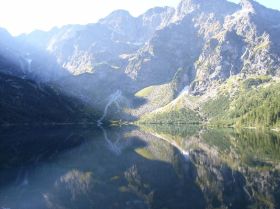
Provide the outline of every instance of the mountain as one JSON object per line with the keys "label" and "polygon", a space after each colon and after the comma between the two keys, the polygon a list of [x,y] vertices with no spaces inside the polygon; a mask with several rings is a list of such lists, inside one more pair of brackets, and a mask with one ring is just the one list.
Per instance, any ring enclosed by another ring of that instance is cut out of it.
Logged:
{"label": "mountain", "polygon": [[1,67],[0,69],[1,73],[4,73],[12,75],[24,76],[24,72],[25,70],[21,62],[23,61],[20,56],[20,54],[16,49],[16,42],[6,30],[2,28],[0,28],[0,38],[1,36],[0,45],[0,59]]}
{"label": "mountain", "polygon": [[[88,103],[102,111],[116,92],[121,91],[123,96],[108,107],[110,115],[117,119],[134,120],[138,118],[146,122],[205,122],[218,121],[236,125],[246,120],[248,125],[262,124],[264,119],[252,119],[251,115],[256,115],[258,106],[262,106],[269,118],[273,118],[273,122],[264,123],[273,126],[279,124],[279,115],[280,109],[276,100],[270,108],[259,99],[266,98],[267,92],[271,99],[278,95],[274,90],[279,85],[280,67],[280,28],[279,23],[280,11],[269,9],[252,0],[242,0],[239,5],[223,0],[182,0],[176,9],[165,7],[152,8],[138,17],[133,17],[126,11],[118,9],[96,23],[85,25],[70,25],[59,28],[55,28],[48,32],[38,31],[17,37],[18,42],[30,45],[39,50],[44,51],[54,58],[60,67],[74,76],[68,76],[54,81],[54,85],[65,93]],[[236,108],[241,108],[243,96],[257,92],[256,98],[251,98],[246,110],[237,114]],[[172,119],[180,115],[179,120]],[[273,108],[273,112],[266,111]]]}
{"label": "mountain", "polygon": [[196,81],[194,81],[192,87],[194,92],[200,93],[204,91],[215,81],[224,81],[233,75],[239,74],[243,74],[247,77],[253,75],[268,75],[279,76],[279,55],[280,51],[279,44],[279,37],[275,34],[279,34],[278,23],[274,20],[279,17],[280,13],[266,8],[253,1],[247,0],[241,1],[241,9],[230,15],[225,18],[222,28],[213,36],[205,46],[199,58],[196,63],[197,73]]}
{"label": "mountain", "polygon": [[115,11],[105,18],[94,24],[89,24],[84,26],[80,25],[71,25],[65,26],[59,29],[55,28],[48,32],[36,31],[30,34],[18,37],[22,42],[30,44],[38,48],[46,50],[52,54],[57,58],[58,63],[72,73],[76,75],[88,72],[92,72],[100,65],[107,65],[116,68],[121,68],[123,61],[120,56],[125,54],[129,54],[136,51],[141,46],[152,37],[156,30],[161,29],[174,12],[174,9],[166,7],[164,8],[155,8],[148,11],[144,14],[136,18],[130,15],[129,12],[121,10]]}
{"label": "mountain", "polygon": [[[6,65],[6,61],[8,66],[2,68],[1,68],[1,72],[19,77],[32,79],[40,82],[44,82],[59,79],[68,75],[67,71],[66,71],[61,67],[57,64],[56,59],[44,50],[40,50],[30,45],[24,43],[11,36],[5,29],[0,28],[0,58],[2,65]],[[14,67],[12,70],[8,67],[12,64]]]}
{"label": "mountain", "polygon": [[98,116],[97,113],[78,100],[67,96],[57,91],[53,88],[45,84],[38,85],[38,84],[31,80],[22,79],[17,77],[0,73],[0,91],[1,95],[0,106],[0,114],[1,112],[0,124],[35,124],[35,125],[47,123],[72,123],[93,122],[97,121]]}
{"label": "mountain", "polygon": [[[51,71],[48,72],[48,74],[44,74],[44,64],[51,66],[51,62],[40,64],[42,61],[37,54],[33,56],[22,53],[22,45],[19,43],[4,30],[0,30],[1,39],[0,43],[1,47],[0,54],[0,91],[1,95],[0,104],[0,124],[29,124],[56,123],[93,122],[97,121],[98,113],[84,103],[77,99],[64,94],[54,87],[50,81],[52,81],[59,78],[58,72],[55,72],[55,76],[49,76]],[[35,59],[27,58],[24,56],[29,56]],[[40,75],[36,74],[40,71]],[[39,56],[44,57],[42,54]],[[59,68],[54,69],[58,70]]]}
{"label": "mountain", "polygon": [[241,1],[241,8],[232,14],[225,17],[222,27],[211,37],[207,39],[199,57],[194,64],[196,75],[188,88],[188,92],[183,92],[176,100],[143,118],[144,121],[154,121],[160,118],[166,118],[162,121],[170,122],[170,117],[175,117],[181,115],[180,111],[186,109],[196,113],[212,123],[223,125],[272,126],[279,126],[279,117],[280,113],[279,104],[279,95],[277,90],[279,87],[279,54],[280,50],[278,37],[279,33],[278,24],[275,19],[280,13],[266,8],[253,1]]}

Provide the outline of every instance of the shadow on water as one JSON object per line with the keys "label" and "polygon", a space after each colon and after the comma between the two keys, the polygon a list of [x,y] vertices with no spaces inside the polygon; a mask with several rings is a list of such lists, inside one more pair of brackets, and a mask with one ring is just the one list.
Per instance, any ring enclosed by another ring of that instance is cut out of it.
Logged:
{"label": "shadow on water", "polygon": [[0,169],[2,170],[0,173],[0,185],[3,186],[18,177],[17,170],[24,173],[23,169],[35,167],[47,161],[55,160],[56,156],[68,150],[76,147],[86,142],[88,138],[93,137],[96,135],[100,135],[101,131],[95,128],[95,132],[89,129],[81,126],[77,127],[77,126],[39,127],[31,127],[25,126],[23,127],[13,127],[1,128],[0,133],[1,140],[0,143]]}
{"label": "shadow on water", "polygon": [[[279,208],[279,173],[277,167],[278,157],[277,152],[279,148],[277,135],[271,138],[269,134],[264,145],[259,142],[263,137],[257,137],[252,133],[233,130],[207,130],[196,127],[171,126],[167,127],[160,126],[156,127],[152,126],[139,128],[130,126],[123,128],[98,129],[90,127],[61,127],[29,129],[7,129],[1,131],[0,162],[0,208],[35,209],[47,208],[56,209],[86,208],[107,209],[150,209],[227,208]],[[246,146],[251,146],[246,155],[242,155]],[[258,153],[257,157],[252,156],[255,149]],[[274,161],[270,161],[270,157],[274,157]],[[266,153],[272,151],[272,156]],[[252,162],[263,162],[257,164]]]}

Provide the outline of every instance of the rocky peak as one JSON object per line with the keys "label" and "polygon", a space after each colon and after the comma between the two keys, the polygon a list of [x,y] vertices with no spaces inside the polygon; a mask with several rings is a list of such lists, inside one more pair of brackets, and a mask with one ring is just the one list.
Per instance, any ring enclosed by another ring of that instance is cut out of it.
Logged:
{"label": "rocky peak", "polygon": [[175,12],[175,9],[170,7],[157,7],[150,9],[146,12],[140,16],[139,15],[138,19],[141,23],[140,24],[145,27],[149,27],[145,30],[149,30],[152,32],[165,26],[169,23]]}
{"label": "rocky peak", "polygon": [[[242,8],[234,14],[233,15],[231,20],[227,21],[229,24],[236,24],[237,30],[238,30],[242,29],[242,33],[256,33],[257,37],[263,35],[265,31],[266,32],[270,34],[272,38],[279,42],[279,33],[280,29],[279,25],[280,13],[278,10],[269,9],[264,6],[253,0],[241,0],[240,5]],[[253,41],[257,42],[257,40]]]}
{"label": "rocky peak", "polygon": [[111,37],[115,37],[113,39],[119,40],[120,39],[127,39],[127,41],[131,41],[131,39],[134,39],[136,31],[137,18],[133,17],[128,11],[124,10],[118,10],[113,12],[103,19],[99,20],[99,24],[103,25],[111,30],[114,35]]}
{"label": "rocky peak", "polygon": [[153,8],[152,8],[146,11],[143,15],[144,16],[148,16],[146,17],[151,16],[152,16],[164,13],[168,11],[169,10],[174,10],[173,8],[169,7],[155,7]]}
{"label": "rocky peak", "polygon": [[107,18],[111,18],[116,17],[114,18],[119,17],[132,17],[130,13],[128,12],[130,11],[120,9],[118,10],[116,10],[110,13],[107,17]]}
{"label": "rocky peak", "polygon": [[184,16],[189,14],[195,12],[199,11],[205,13],[213,13],[217,15],[223,15],[221,16],[227,15],[234,12],[238,9],[238,5],[235,4],[227,1],[228,0],[182,0],[179,4],[177,8],[176,13],[177,19],[182,19]]}
{"label": "rocky peak", "polygon": [[255,10],[261,7],[264,7],[262,6],[255,1],[253,0],[241,0],[240,4],[243,10],[248,10],[252,12],[253,12],[257,11]]}
{"label": "rocky peak", "polygon": [[278,23],[279,22],[280,12],[277,10],[270,9],[260,4],[254,0],[241,0],[240,5],[241,5],[243,12],[244,10],[254,14],[257,14],[259,18],[270,19],[272,24],[273,21]]}
{"label": "rocky peak", "polygon": [[165,19],[173,15],[175,11],[175,9],[170,7],[156,7],[151,9],[150,9],[143,14],[138,17],[138,19],[142,19],[140,20],[144,22],[142,23],[148,22],[152,22],[153,19]]}
{"label": "rocky peak", "polygon": [[99,22],[103,24],[107,24],[118,23],[125,21],[128,21],[134,19],[134,18],[128,11],[124,10],[118,10],[114,11],[106,17],[100,20]]}
{"label": "rocky peak", "polygon": [[182,0],[177,7],[176,11],[177,15],[179,18],[180,19],[184,16],[188,14],[193,12],[194,11],[199,8],[199,6],[198,2],[203,0]]}

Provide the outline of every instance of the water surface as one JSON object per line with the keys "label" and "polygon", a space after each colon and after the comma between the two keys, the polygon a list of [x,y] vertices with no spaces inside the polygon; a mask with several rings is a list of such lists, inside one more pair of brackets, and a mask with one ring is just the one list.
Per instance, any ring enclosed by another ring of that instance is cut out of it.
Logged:
{"label": "water surface", "polygon": [[206,129],[194,126],[160,126],[111,128],[101,128],[77,126],[43,127],[23,127],[1,128],[0,135],[0,208],[21,209],[132,209],[162,209],[237,208],[280,208],[280,138],[278,134],[271,132],[258,132],[254,130]]}

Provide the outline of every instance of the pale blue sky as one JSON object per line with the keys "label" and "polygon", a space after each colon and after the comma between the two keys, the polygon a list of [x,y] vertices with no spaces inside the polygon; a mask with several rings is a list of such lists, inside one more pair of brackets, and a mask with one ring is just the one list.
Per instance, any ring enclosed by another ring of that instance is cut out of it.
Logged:
{"label": "pale blue sky", "polygon": [[[108,14],[112,11],[118,9],[127,9],[132,15],[136,16],[155,6],[171,6],[175,7],[179,2],[180,0],[129,0],[7,0],[0,2],[0,26],[10,30],[8,31],[15,35],[22,33],[29,32],[35,29],[47,30],[54,26],[61,26],[67,24],[83,24],[95,22]],[[280,0],[257,0],[268,7],[280,10]],[[238,3],[240,0],[230,0]]]}
{"label": "pale blue sky", "polygon": [[[263,5],[267,7],[280,10],[280,0],[258,0],[256,1]],[[229,0],[236,3],[238,3],[241,1],[237,0]]]}

